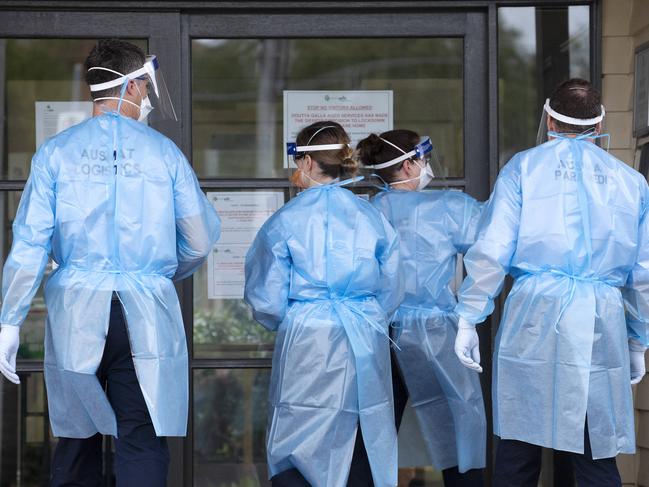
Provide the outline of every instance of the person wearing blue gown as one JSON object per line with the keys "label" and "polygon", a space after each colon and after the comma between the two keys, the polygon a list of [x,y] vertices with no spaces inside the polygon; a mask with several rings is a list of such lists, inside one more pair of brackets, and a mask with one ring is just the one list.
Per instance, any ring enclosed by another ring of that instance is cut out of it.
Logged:
{"label": "person wearing blue gown", "polygon": [[201,190],[187,159],[172,141],[142,122],[153,105],[148,100],[156,97],[156,106],[162,110],[164,88],[156,57],[146,57],[139,47],[122,40],[100,40],[86,59],[87,81],[93,96],[93,117],[46,140],[34,155],[29,176],[13,224],[13,243],[3,271],[0,341],[0,370],[11,382],[20,383],[15,367],[20,330],[51,257],[56,265],[45,286],[47,312],[44,369],[51,428],[58,440],[52,463],[51,486],[99,486],[102,478],[102,434],[115,436],[115,473],[117,486],[166,486],[169,455],[165,437],[186,435],[188,407],[188,356],[181,310],[173,281],[190,276],[204,261],[220,234],[220,219]]}
{"label": "person wearing blue gown", "polygon": [[399,265],[399,239],[393,228],[378,210],[345,187],[353,183],[358,164],[351,158],[350,138],[336,122],[323,121],[304,127],[289,148],[298,168],[291,180],[304,190],[268,219],[258,233],[246,257],[245,300],[250,304],[255,319],[263,326],[277,333],[273,358],[269,400],[269,415],[266,444],[269,473],[273,486],[292,486],[341,487],[347,484],[357,431],[367,451],[374,484],[378,487],[397,486],[397,448],[391,385],[389,318],[404,297]]}
{"label": "person wearing blue gown", "polygon": [[[459,255],[465,253],[474,242],[481,213],[481,204],[467,194],[447,189],[423,191],[434,176],[432,167],[427,161],[433,154],[431,141],[410,130],[392,130],[378,135],[372,134],[358,143],[357,149],[360,162],[375,172],[385,184],[382,191],[372,198],[373,205],[382,212],[400,235],[400,259],[405,278],[405,298],[393,318],[393,327],[399,338],[393,353],[396,359],[395,392],[396,422],[399,427],[407,396],[415,413],[425,444],[427,456],[434,467],[443,472],[444,486],[481,486],[486,457],[486,421],[482,393],[478,374],[465,368],[458,362],[453,350],[457,327],[457,318],[454,313],[456,300],[453,288]],[[400,382],[405,382],[406,397],[396,397],[397,392],[404,389]]]}
{"label": "person wearing blue gown", "polygon": [[479,369],[478,338],[474,327],[491,314],[507,273],[514,278],[499,325],[493,360],[493,432],[499,437],[494,486],[536,487],[541,464],[541,447],[570,453],[578,486],[621,486],[615,455],[635,452],[634,416],[631,385],[639,381],[645,373],[644,353],[649,341],[649,190],[645,177],[595,144],[605,114],[598,91],[586,80],[573,79],[560,84],[545,104],[541,129],[547,130],[548,141],[514,156],[501,170],[484,214],[478,236],[465,258],[467,276],[458,295],[459,328],[455,347],[459,360],[469,368]]}

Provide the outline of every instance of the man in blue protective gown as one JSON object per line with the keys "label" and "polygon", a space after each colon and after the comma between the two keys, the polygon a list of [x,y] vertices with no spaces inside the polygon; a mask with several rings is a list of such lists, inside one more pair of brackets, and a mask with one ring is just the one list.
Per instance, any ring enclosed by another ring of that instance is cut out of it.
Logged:
{"label": "man in blue protective gown", "polygon": [[499,437],[494,486],[537,486],[541,461],[541,446],[569,452],[579,486],[621,486],[614,457],[619,453],[634,453],[635,443],[631,386],[644,376],[644,354],[648,341],[649,307],[649,191],[644,177],[596,145],[604,112],[598,91],[584,80],[572,79],[560,85],[544,106],[548,142],[518,154],[502,169],[482,219],[477,240],[465,257],[467,275],[460,292],[456,311],[461,319],[454,349],[466,367],[479,368],[478,338],[474,328],[494,310],[493,300],[500,293],[506,274],[515,278],[500,322],[493,361],[493,391],[494,433]]}
{"label": "man in blue protective gown", "polygon": [[45,375],[52,432],[59,438],[53,459],[51,486],[99,486],[101,481],[102,435],[115,435],[115,473],[118,486],[165,486],[169,459],[165,437],[186,435],[188,400],[188,362],[183,320],[173,281],[188,277],[201,265],[219,236],[220,220],[202,192],[186,158],[171,140],[137,120],[144,120],[151,107],[175,117],[155,56],[146,56],[137,46],[117,40],[99,41],[86,60],[87,80],[94,100],[93,117],[47,140],[34,155],[30,174],[13,225],[13,245],[4,267],[0,338],[0,370],[11,382],[20,383],[14,367],[20,329],[50,257],[58,265],[44,287],[48,313],[45,343]]}

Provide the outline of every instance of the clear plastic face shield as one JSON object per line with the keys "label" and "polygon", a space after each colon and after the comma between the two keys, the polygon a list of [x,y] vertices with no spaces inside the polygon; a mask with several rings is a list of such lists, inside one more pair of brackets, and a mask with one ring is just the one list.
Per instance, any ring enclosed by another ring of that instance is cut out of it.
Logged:
{"label": "clear plastic face shield", "polygon": [[413,150],[407,152],[395,144],[387,140],[380,137],[382,141],[398,150],[402,155],[388,161],[382,163],[369,166],[365,166],[365,168],[373,171],[384,169],[407,160],[411,161],[420,168],[418,175],[414,177],[386,183],[376,172],[371,176],[381,181],[383,186],[387,186],[397,189],[402,189],[403,184],[413,181],[418,181],[417,191],[424,190],[433,179],[444,179],[444,173],[436,150],[431,141],[430,137],[426,136],[420,139],[420,141]]}
{"label": "clear plastic face shield", "polygon": [[580,119],[568,116],[560,113],[551,108],[550,103],[549,97],[545,102],[537,134],[537,146],[548,141],[550,137],[555,137],[568,136],[574,138],[584,139],[588,138],[593,139],[607,138],[606,149],[608,151],[609,139],[609,134],[601,134],[593,128],[579,133],[561,134],[549,131],[548,126],[548,116],[557,121],[572,125],[587,127],[596,125],[604,120],[605,114],[605,108],[601,104],[601,112],[598,116],[588,119]]}
{"label": "clear plastic face shield", "polygon": [[[95,98],[94,102],[105,100],[117,100],[119,104],[128,103],[140,109],[139,121],[143,121],[152,110],[156,111],[162,119],[177,121],[177,116],[156,56],[151,55],[146,57],[144,65],[140,68],[132,72],[124,74],[108,68],[100,67],[92,67],[87,71],[96,70],[107,71],[115,75],[115,79],[103,83],[95,84],[89,86],[91,92],[103,91],[112,88],[121,87],[120,96],[111,96]],[[123,98],[128,84],[131,80],[135,81],[142,100],[139,105],[134,102]]]}

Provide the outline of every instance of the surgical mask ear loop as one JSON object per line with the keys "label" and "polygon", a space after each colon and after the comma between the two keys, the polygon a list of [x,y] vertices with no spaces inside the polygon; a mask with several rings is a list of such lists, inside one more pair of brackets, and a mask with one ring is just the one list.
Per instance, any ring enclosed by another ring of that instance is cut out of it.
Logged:
{"label": "surgical mask ear loop", "polygon": [[403,184],[417,180],[420,180],[425,176],[426,168],[427,163],[423,162],[423,166],[418,163],[419,159],[413,159],[415,158],[411,159],[412,163],[413,163],[420,168],[420,172],[418,176],[411,178],[390,183],[389,182],[390,186],[398,185],[399,184]]}

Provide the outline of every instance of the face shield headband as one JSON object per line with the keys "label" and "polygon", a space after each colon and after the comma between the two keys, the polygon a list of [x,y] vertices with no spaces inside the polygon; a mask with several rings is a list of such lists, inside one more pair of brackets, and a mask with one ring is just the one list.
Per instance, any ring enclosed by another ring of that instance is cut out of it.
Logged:
{"label": "face shield headband", "polygon": [[[118,76],[117,78],[103,83],[88,85],[91,92],[103,91],[120,86],[125,87],[129,80],[146,80],[153,92],[151,97],[164,117],[172,119],[177,121],[177,117],[163,78],[159,68],[159,63],[156,55],[149,55],[141,68],[126,74],[121,73],[112,69],[99,66],[89,68],[88,71],[99,70],[110,72]],[[124,88],[119,97],[108,97],[96,98],[95,101],[106,99],[117,99],[121,102],[124,101],[134,104],[128,100],[123,100]]]}
{"label": "face shield headband", "polygon": [[365,166],[365,168],[370,169],[377,170],[386,168],[411,158],[425,160],[427,155],[433,151],[433,144],[428,136],[421,138],[420,143],[416,145],[414,149],[408,152],[406,152],[398,146],[383,138],[379,137],[382,141],[402,152],[402,155],[388,161],[378,164]]}
{"label": "face shield headband", "polygon": [[319,129],[310,137],[305,146],[298,146],[296,142],[287,143],[287,154],[293,157],[293,159],[301,157],[298,153],[341,149],[349,146],[349,144],[342,143],[336,144],[309,145],[310,143],[317,134],[323,130],[329,128],[335,128],[335,126],[324,126]]}
{"label": "face shield headband", "polygon": [[544,111],[558,121],[572,125],[583,126],[587,126],[594,125],[601,122],[605,115],[605,110],[603,105],[600,105],[601,109],[601,113],[599,116],[589,119],[580,119],[567,116],[559,113],[554,110],[550,107],[550,99],[548,98],[545,102],[544,107]]}
{"label": "face shield headband", "polygon": [[[554,132],[549,132],[547,128],[547,119],[548,115],[560,122],[577,126],[591,126],[602,122],[605,116],[605,109],[603,105],[600,105],[601,109],[600,115],[589,119],[581,119],[568,116],[555,111],[550,105],[550,98],[545,101],[537,135],[537,145],[547,142],[549,136],[557,138],[561,138],[566,137],[566,134],[561,134]],[[592,138],[596,139],[601,138],[609,138],[608,134],[601,134],[596,133],[592,130],[579,134],[574,134],[580,139]]]}

